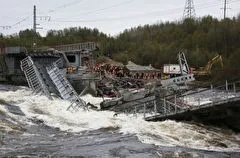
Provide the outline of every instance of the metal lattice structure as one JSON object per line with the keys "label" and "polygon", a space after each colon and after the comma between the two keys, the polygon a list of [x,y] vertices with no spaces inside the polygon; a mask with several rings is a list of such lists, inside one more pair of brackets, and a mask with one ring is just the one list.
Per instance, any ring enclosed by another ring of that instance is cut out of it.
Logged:
{"label": "metal lattice structure", "polygon": [[44,94],[45,95],[50,98],[51,98],[50,93],[38,69],[34,63],[31,57],[29,56],[28,56],[20,62],[21,64],[21,69],[24,73],[29,87],[36,93]]}
{"label": "metal lattice structure", "polygon": [[184,53],[183,52],[179,52],[178,54],[178,58],[180,67],[180,70],[182,75],[189,74],[190,70],[188,64]]}
{"label": "metal lattice structure", "polygon": [[196,16],[194,5],[193,0],[186,0],[186,2],[184,10],[183,16],[184,20],[186,18],[195,18]]}
{"label": "metal lattice structure", "polygon": [[86,107],[86,103],[79,97],[77,93],[69,82],[64,76],[61,72],[61,71],[57,66],[57,61],[50,66],[46,68],[49,75],[49,76],[56,87],[56,88],[61,96],[64,100],[68,100],[72,103],[71,104],[67,109],[68,110],[78,111],[80,108],[84,108]]}
{"label": "metal lattice structure", "polygon": [[97,44],[93,42],[87,42],[85,43],[80,43],[72,44],[64,45],[60,45],[55,47],[56,50],[65,52],[74,51],[83,51],[83,50],[87,51],[91,51],[96,50],[97,46]]}

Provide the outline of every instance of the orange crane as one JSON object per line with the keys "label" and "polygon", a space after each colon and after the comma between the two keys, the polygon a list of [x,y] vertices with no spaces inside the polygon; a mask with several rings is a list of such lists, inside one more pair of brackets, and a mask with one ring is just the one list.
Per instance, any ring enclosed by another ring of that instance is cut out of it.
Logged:
{"label": "orange crane", "polygon": [[204,67],[200,67],[200,70],[193,70],[193,73],[197,76],[204,76],[211,75],[212,66],[217,63],[221,63],[220,64],[223,69],[223,65],[222,56],[218,54],[218,55],[213,58],[212,59],[208,61],[207,65]]}

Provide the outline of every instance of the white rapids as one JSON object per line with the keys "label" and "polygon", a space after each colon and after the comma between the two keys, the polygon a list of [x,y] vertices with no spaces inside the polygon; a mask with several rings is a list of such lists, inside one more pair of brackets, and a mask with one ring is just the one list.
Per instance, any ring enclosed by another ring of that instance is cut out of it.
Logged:
{"label": "white rapids", "polygon": [[[88,130],[96,130],[101,128],[114,127],[118,127],[120,132],[124,134],[135,134],[141,142],[164,146],[179,146],[198,149],[218,151],[240,151],[240,134],[236,134],[229,130],[222,130],[217,128],[209,127],[187,123],[177,122],[168,120],[160,122],[148,122],[143,120],[143,116],[139,115],[137,116],[121,114],[114,116],[114,112],[108,111],[96,111],[92,110],[86,111],[82,110],[74,113],[65,110],[70,104],[70,102],[58,99],[50,100],[44,96],[34,95],[31,90],[25,87],[19,87],[19,89],[15,91],[0,91],[0,98],[12,104],[20,107],[25,114],[27,118],[35,118],[43,120],[45,124],[53,127],[57,127],[61,130],[72,132],[79,132]],[[97,98],[90,95],[84,95],[82,99],[95,105],[99,104],[102,100],[102,98]],[[26,123],[31,123],[25,119],[24,120],[23,116],[11,115],[13,117],[26,121]],[[220,145],[218,144],[225,144],[227,147]],[[4,106],[0,106],[1,110]]]}

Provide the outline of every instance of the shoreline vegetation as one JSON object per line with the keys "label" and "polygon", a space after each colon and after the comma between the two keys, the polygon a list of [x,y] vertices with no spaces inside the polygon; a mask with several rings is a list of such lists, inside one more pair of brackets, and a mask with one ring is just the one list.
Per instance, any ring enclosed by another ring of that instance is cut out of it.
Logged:
{"label": "shoreline vegetation", "polygon": [[32,48],[32,41],[34,38],[39,48],[43,48],[65,44],[86,42],[90,41],[99,43],[99,51],[96,56],[101,60],[101,56],[107,56],[115,60],[125,64],[130,60],[139,65],[151,65],[156,68],[160,69],[163,64],[176,63],[176,58],[179,51],[184,50],[185,53],[190,66],[191,67],[198,69],[205,66],[213,57],[219,54],[223,57],[223,69],[218,62],[214,66],[213,64],[211,79],[213,81],[231,80],[240,77],[240,50],[239,46],[240,40],[240,14],[236,18],[221,20],[208,16],[196,19],[186,19],[181,21],[158,23],[157,24],[140,26],[134,28],[128,29],[114,37],[109,36],[101,32],[97,29],[82,28],[80,27],[68,28],[61,30],[49,30],[45,38],[40,35],[40,34],[28,29],[19,32],[19,34],[6,37],[0,34],[0,47],[19,46],[24,46],[30,51]]}

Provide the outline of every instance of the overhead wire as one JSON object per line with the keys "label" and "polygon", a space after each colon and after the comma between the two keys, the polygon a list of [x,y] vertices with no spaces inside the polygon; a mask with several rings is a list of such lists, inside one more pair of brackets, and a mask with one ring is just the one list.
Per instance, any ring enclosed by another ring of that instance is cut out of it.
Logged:
{"label": "overhead wire", "polygon": [[47,12],[50,13],[52,13],[57,11],[59,9],[66,8],[70,6],[75,5],[84,1],[85,0],[75,0],[75,1],[61,5],[55,8],[56,9],[51,9]]}
{"label": "overhead wire", "polygon": [[[80,16],[85,16],[89,14],[94,13],[101,11],[102,11],[113,8],[117,6],[123,5],[132,1],[135,1],[133,0],[128,0],[122,3],[116,4],[103,8],[91,11],[87,12],[84,12],[80,14]],[[72,18],[79,17],[79,15],[76,15],[77,16],[66,17],[68,18]],[[180,8],[173,8],[176,9],[182,9],[182,7],[178,7]],[[171,8],[170,10],[172,10]]]}
{"label": "overhead wire", "polygon": [[[176,13],[182,12],[183,7],[176,7],[178,8],[174,8],[166,10],[155,11],[146,13],[131,15],[119,17],[106,18],[87,20],[51,20],[51,22],[60,22],[64,23],[81,22],[92,22],[111,21],[126,19],[137,18],[142,18],[143,16],[154,15],[160,15],[161,13],[161,16],[165,15],[178,14]],[[126,0],[126,1],[112,5],[102,8],[94,10],[87,12],[81,13],[82,16],[88,15],[89,14],[96,13],[123,5],[124,5],[133,1],[135,0]],[[203,3],[199,3],[195,4],[195,7],[199,10],[212,7],[223,5],[223,2],[217,1],[212,1],[214,2]],[[59,9],[66,8],[73,5],[77,4],[84,1],[85,0],[75,0],[75,1],[61,5],[59,6],[54,9],[48,11],[48,13],[52,13],[57,11]],[[30,17],[27,17],[23,19],[12,25],[10,26],[16,26],[27,20]],[[229,0],[228,3],[229,4],[240,2],[239,0]],[[71,16],[71,18],[77,17],[80,15],[75,15],[77,16]]]}
{"label": "overhead wire", "polygon": [[28,17],[26,17],[23,19],[12,25],[13,26],[15,26],[22,23],[23,22],[29,19],[29,15]]}
{"label": "overhead wire", "polygon": [[93,13],[97,13],[97,12],[106,10],[114,8],[120,6],[124,5],[133,1],[136,1],[134,0],[127,0],[121,3],[114,4],[106,7],[94,10],[87,12],[83,12],[75,16],[71,16],[71,18],[76,17],[78,17],[80,15],[85,15],[83,16],[88,15]]}
{"label": "overhead wire", "polygon": [[[131,1],[135,1],[133,0],[128,0],[126,1],[125,1],[121,3],[119,3],[105,7],[106,8],[102,8],[95,10],[91,11],[82,13],[82,14],[86,15],[94,13],[105,10],[113,8],[119,6],[124,5],[131,2]],[[67,7],[71,5],[76,4],[76,2],[79,3],[79,2],[83,2],[85,0],[80,0],[82,1],[76,1],[62,5],[56,8],[58,8],[59,9],[65,7]],[[53,12],[57,11],[55,10],[51,11]],[[50,22],[53,22],[52,18]]]}
{"label": "overhead wire", "polygon": [[[95,22],[108,21],[112,21],[125,19],[129,19],[133,18],[140,17],[148,15],[159,14],[159,16],[161,12],[161,16],[165,15],[176,14],[180,12],[182,12],[182,7],[178,7],[178,8],[169,9],[167,10],[163,10],[151,12],[139,14],[124,16],[120,17],[106,18],[99,19],[87,20],[51,20],[54,22],[67,22],[65,23],[70,22],[70,23],[74,22]],[[221,3],[217,3],[215,2],[213,3],[197,4],[194,6],[200,6],[201,9],[214,6],[218,6],[222,4]]]}
{"label": "overhead wire", "polygon": [[[46,13],[50,14],[56,12],[60,9],[67,8],[74,5],[84,2],[84,0],[77,0],[67,3],[61,5],[53,9],[51,9]],[[48,20],[44,20],[40,23],[45,24],[46,22],[50,22],[50,21],[52,17],[50,16],[44,16],[47,17]],[[43,29],[42,27],[41,29]]]}
{"label": "overhead wire", "polygon": [[[7,29],[11,29],[16,26],[19,25],[25,21],[29,19],[29,16],[26,17],[19,21],[11,25],[5,25],[8,26]],[[0,28],[0,31],[5,30],[3,27],[1,30]]]}
{"label": "overhead wire", "polygon": [[[75,0],[75,1],[61,5],[57,7],[53,10],[49,10],[48,13],[52,13],[56,11],[58,10],[56,9],[60,9],[68,7],[73,5],[77,5],[76,4],[81,2],[85,0]],[[8,28],[8,30],[14,28],[12,27],[16,26],[29,19],[29,15],[28,17],[26,17],[19,21],[11,25],[6,25],[6,28]],[[5,29],[3,26],[1,30],[0,28],[0,31],[5,30]]]}

